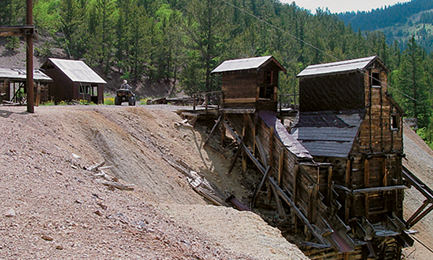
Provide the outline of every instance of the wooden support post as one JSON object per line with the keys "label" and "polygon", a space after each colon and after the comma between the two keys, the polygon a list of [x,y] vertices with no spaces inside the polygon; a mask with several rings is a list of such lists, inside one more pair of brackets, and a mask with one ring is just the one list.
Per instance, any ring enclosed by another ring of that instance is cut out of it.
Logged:
{"label": "wooden support post", "polygon": [[233,158],[228,172],[227,175],[231,175],[230,174],[233,169],[235,165],[236,160],[240,153],[243,149],[243,139],[239,145],[238,151],[237,149],[235,156],[233,157],[235,158]]}
{"label": "wooden support post", "polygon": [[[221,124],[221,129],[219,130],[221,130],[220,134],[221,132],[220,138],[221,146],[223,147],[225,146],[224,142],[225,144],[226,134],[226,130],[224,124]],[[221,116],[220,117],[221,119]]]}
{"label": "wooden support post", "polygon": [[222,116],[223,115],[220,115],[217,121],[211,130],[211,131],[208,137],[205,141],[203,145],[203,147],[205,147],[210,139],[213,133],[217,127],[220,122],[221,122]]}
{"label": "wooden support post", "polygon": [[332,197],[332,179],[333,169],[331,165],[329,168],[328,166],[328,170],[327,191],[327,202],[329,206],[331,205]]}
{"label": "wooden support post", "polygon": [[266,172],[263,177],[262,180],[259,185],[255,190],[252,197],[250,208],[253,208],[255,205],[255,201],[256,203],[257,196],[266,180],[268,176],[270,171],[270,167],[268,166],[266,170]]}
{"label": "wooden support post", "polygon": [[[292,196],[293,202],[296,207],[297,203],[297,181],[299,170],[300,170],[299,165],[295,165],[294,167],[293,174],[293,186],[292,188],[293,192]],[[297,231],[297,218],[293,211],[292,212],[292,222],[295,228],[295,231]]]}
{"label": "wooden support post", "polygon": [[[245,173],[247,170],[247,155],[245,149],[243,149],[242,152],[242,171]],[[242,141],[243,139],[245,143],[246,137],[246,126],[244,125],[243,130],[243,132]],[[243,144],[242,144],[243,146],[245,145]]]}
{"label": "wooden support post", "polygon": [[[352,165],[352,160],[354,159],[349,159],[347,162],[346,172],[345,187],[350,189],[350,181]],[[349,201],[350,198],[348,193],[346,193],[345,196],[345,223],[348,223],[349,219],[350,212]]]}
{"label": "wooden support post", "polygon": [[208,95],[206,92],[205,97],[205,114],[208,114]]}
{"label": "wooden support post", "polygon": [[[365,188],[368,188],[370,186],[369,183],[370,176],[369,173],[369,162],[367,158],[365,159],[364,170],[364,184]],[[368,215],[369,211],[369,195],[367,192],[365,195],[364,193],[365,199],[365,212],[366,216]]]}
{"label": "wooden support post", "polygon": [[260,158],[261,158],[264,165],[267,166],[268,164],[268,159],[264,148],[263,147],[263,146],[259,138],[259,136],[256,136],[255,138],[255,142],[259,152],[260,156]]}
{"label": "wooden support post", "polygon": [[269,137],[269,158],[268,165],[272,167],[273,166],[274,154],[274,142],[275,144],[274,135],[274,127],[270,127],[269,132],[270,130]]}
{"label": "wooden support post", "polygon": [[284,169],[284,154],[286,149],[284,147],[280,149],[279,161],[278,178],[278,185],[281,186],[282,182],[283,175]]}
{"label": "wooden support post", "polygon": [[[33,72],[33,33],[27,32],[26,37],[26,74],[27,102],[27,112],[34,113],[34,95]],[[27,25],[33,25],[33,0],[27,0],[27,11],[26,15]]]}
{"label": "wooden support post", "polygon": [[253,126],[254,124],[253,133],[254,140],[253,142],[253,146],[252,148],[254,154],[256,150],[256,141],[255,137],[256,137],[258,133],[257,132],[258,119],[258,115],[257,111],[254,115],[254,121]]}
{"label": "wooden support post", "polygon": [[193,95],[193,110],[195,113],[196,109],[196,95]]}
{"label": "wooden support post", "polygon": [[287,217],[286,213],[284,209],[284,206],[277,192],[275,187],[272,185],[270,185],[276,201],[278,211],[280,219],[285,220]]}

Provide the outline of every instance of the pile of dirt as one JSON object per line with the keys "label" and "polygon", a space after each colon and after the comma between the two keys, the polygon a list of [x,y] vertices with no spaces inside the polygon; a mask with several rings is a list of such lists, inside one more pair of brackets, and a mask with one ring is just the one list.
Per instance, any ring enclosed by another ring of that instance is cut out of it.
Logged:
{"label": "pile of dirt", "polygon": [[[186,178],[163,159],[168,158],[186,164],[196,171],[205,174],[211,181],[223,183],[228,188],[232,182],[230,193],[242,200],[251,195],[238,184],[240,176],[225,176],[230,158],[229,154],[202,149],[202,143],[207,134],[205,127],[192,128],[185,124],[178,124],[183,120],[166,105],[162,111],[155,106],[138,107],[90,106],[58,106],[54,107],[37,107],[34,114],[25,113],[26,107],[0,107],[0,184],[2,188],[0,195],[0,259],[40,258],[97,259],[119,258],[131,259],[307,259],[297,247],[287,242],[282,236],[280,231],[266,224],[262,219],[252,212],[241,212],[231,208],[212,206],[190,188]],[[106,182],[119,184],[105,186]],[[103,167],[95,169],[103,161]],[[121,186],[128,190],[113,188]]]}
{"label": "pile of dirt", "polygon": [[[433,152],[423,140],[409,127],[405,125],[403,133],[404,133],[404,152],[407,158],[403,159],[403,164],[429,187],[433,189]],[[414,246],[404,250],[407,259],[431,259],[433,252],[433,228],[431,224],[433,221],[433,213],[430,213],[419,222],[412,229],[419,232],[413,237],[421,242],[416,241]],[[405,191],[404,209],[405,219],[409,219],[412,214],[423,204],[425,197],[413,187]]]}

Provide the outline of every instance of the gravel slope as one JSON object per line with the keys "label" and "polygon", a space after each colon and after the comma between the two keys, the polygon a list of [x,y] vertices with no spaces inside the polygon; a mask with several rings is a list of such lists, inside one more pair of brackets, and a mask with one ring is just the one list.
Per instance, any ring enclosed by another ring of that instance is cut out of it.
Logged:
{"label": "gravel slope", "polygon": [[[197,171],[205,171],[216,176],[227,162],[226,158],[201,150],[202,134],[190,128],[176,125],[182,118],[170,111],[146,109],[142,107],[86,106],[58,106],[54,107],[37,107],[34,114],[28,114],[25,107],[0,107],[0,201],[0,259],[185,259],[307,259],[300,250],[286,241],[278,230],[269,226],[255,214],[242,212],[229,208],[208,205],[202,198],[189,188],[186,178],[162,159],[165,155],[183,161]],[[102,185],[101,173],[88,170],[102,161],[109,167],[103,170],[111,181],[119,184],[133,186],[134,190],[119,190]]]}

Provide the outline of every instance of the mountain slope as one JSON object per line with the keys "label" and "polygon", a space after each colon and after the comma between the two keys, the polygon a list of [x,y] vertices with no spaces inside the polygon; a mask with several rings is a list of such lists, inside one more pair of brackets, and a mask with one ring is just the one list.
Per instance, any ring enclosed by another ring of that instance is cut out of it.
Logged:
{"label": "mountain slope", "polygon": [[421,46],[423,46],[430,53],[433,49],[432,40],[433,42],[433,2],[429,0],[413,0],[405,3],[398,3],[395,5],[384,8],[372,10],[368,12],[349,12],[337,14],[339,18],[344,21],[346,25],[350,25],[355,31],[359,30],[364,31],[383,31],[387,39],[388,43],[392,43],[396,41],[400,42],[400,47],[404,48],[404,45],[413,34]]}

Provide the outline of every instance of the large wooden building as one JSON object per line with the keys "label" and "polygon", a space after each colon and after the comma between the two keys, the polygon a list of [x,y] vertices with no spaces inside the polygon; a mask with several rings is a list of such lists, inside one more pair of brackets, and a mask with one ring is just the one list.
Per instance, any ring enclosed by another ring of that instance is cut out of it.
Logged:
{"label": "large wooden building", "polygon": [[[239,149],[234,158],[242,154],[243,169],[250,160],[264,176],[252,199],[252,207],[264,192],[268,198],[274,197],[280,218],[290,220],[296,231],[301,226],[307,243],[301,243],[305,253],[315,259],[398,259],[402,246],[409,245],[413,242],[405,232],[407,228],[403,219],[403,205],[404,187],[401,161],[403,156],[402,111],[387,92],[387,69],[377,56],[339,62],[309,66],[298,75],[300,83],[300,108],[295,125],[290,134],[277,118],[277,105],[278,71],[286,71],[272,56],[263,57],[226,61],[216,68],[212,73],[222,73],[223,113],[216,124],[221,123],[223,134],[227,129],[239,144]],[[264,183],[268,183],[267,191],[263,191]]]}
{"label": "large wooden building", "polygon": [[293,134],[311,154],[316,162],[330,162],[333,168],[331,179],[338,194],[337,200],[342,205],[337,214],[351,229],[356,239],[367,238],[365,242],[371,242],[379,237],[393,237],[401,241],[406,238],[404,232],[403,205],[404,189],[402,173],[403,142],[403,111],[388,93],[387,75],[389,71],[378,57],[374,56],[359,59],[309,66],[298,75],[300,86],[300,111],[298,115],[298,121],[293,130]]}
{"label": "large wooden building", "polygon": [[84,100],[98,104],[104,103],[103,94],[104,87],[107,83],[94,71],[82,61],[74,60],[69,60],[49,58],[41,67],[47,75],[53,79],[53,82],[49,84],[49,95],[53,97],[55,102],[77,100]]}

